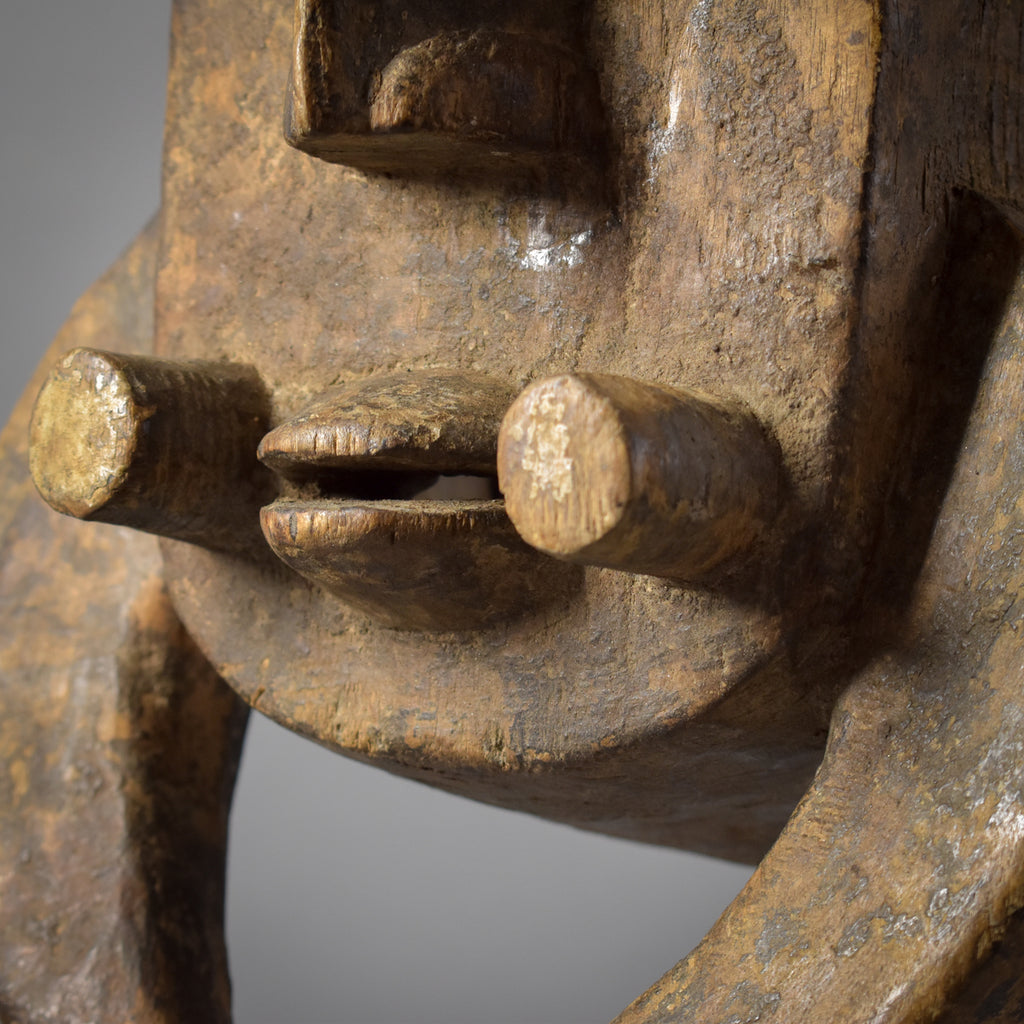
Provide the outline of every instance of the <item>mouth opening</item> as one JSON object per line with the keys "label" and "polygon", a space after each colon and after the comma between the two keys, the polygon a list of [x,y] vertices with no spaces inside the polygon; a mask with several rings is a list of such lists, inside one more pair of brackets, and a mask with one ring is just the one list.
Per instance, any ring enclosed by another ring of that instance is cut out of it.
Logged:
{"label": "mouth opening", "polygon": [[450,371],[425,375],[391,374],[328,391],[302,413],[276,427],[262,440],[258,456],[282,480],[280,499],[262,509],[261,523],[268,545],[285,564],[312,583],[385,627],[426,631],[451,631],[503,626],[552,602],[562,606],[581,579],[577,569],[542,555],[524,543],[507,516],[497,480],[497,439],[501,421],[513,398],[507,385],[489,378]]}
{"label": "mouth opening", "polygon": [[304,478],[290,480],[286,483],[282,497],[329,501],[334,500],[381,501],[397,502],[406,501],[457,501],[464,502],[501,500],[502,496],[495,476],[479,474],[440,474],[428,471],[373,470],[339,471],[333,472],[321,470]]}
{"label": "mouth opening", "polygon": [[414,495],[417,500],[448,501],[491,501],[503,499],[496,477],[466,474],[468,475],[441,475],[424,490]]}

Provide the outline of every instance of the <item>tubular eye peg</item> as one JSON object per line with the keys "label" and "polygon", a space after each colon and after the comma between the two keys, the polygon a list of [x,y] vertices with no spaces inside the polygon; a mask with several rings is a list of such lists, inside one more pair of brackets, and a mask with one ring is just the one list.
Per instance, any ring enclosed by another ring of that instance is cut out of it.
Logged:
{"label": "tubular eye peg", "polygon": [[529,386],[508,409],[499,434],[498,473],[508,515],[525,542],[544,552],[572,562],[694,582],[701,582],[726,561],[750,549],[774,514],[778,499],[780,474],[777,454],[755,418],[744,410],[699,393],[610,375],[580,374],[547,379]]}
{"label": "tubular eye peg", "polygon": [[39,494],[57,511],[81,519],[112,523],[229,552],[263,549],[258,510],[270,494],[271,476],[256,460],[255,451],[268,423],[269,401],[261,380],[253,369],[225,363],[176,361],[78,348],[63,357],[44,384],[37,399],[30,426],[30,469]]}
{"label": "tubular eye peg", "polygon": [[[429,21],[376,26],[361,48],[357,26],[371,23],[340,0],[297,0],[294,43],[284,131],[289,144],[316,157],[368,171],[403,175],[515,180],[526,176],[541,184],[555,175],[592,178],[603,153],[604,120],[598,79],[575,42],[580,27],[569,18],[559,31],[528,25],[431,26]],[[390,50],[384,41],[390,34],[394,41]]]}

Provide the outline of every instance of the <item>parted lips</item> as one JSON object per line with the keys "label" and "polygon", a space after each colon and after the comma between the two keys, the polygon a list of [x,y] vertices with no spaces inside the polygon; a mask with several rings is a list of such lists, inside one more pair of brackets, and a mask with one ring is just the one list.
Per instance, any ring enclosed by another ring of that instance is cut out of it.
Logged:
{"label": "parted lips", "polygon": [[456,630],[485,627],[563,599],[578,577],[526,545],[509,522],[502,501],[491,499],[429,500],[415,495],[437,474],[495,477],[497,438],[502,416],[514,396],[506,384],[478,374],[440,373],[384,375],[326,392],[302,413],[270,431],[259,447],[260,460],[294,482],[316,485],[317,497],[282,499],[261,510],[261,525],[270,548],[293,570],[386,626],[423,630]]}

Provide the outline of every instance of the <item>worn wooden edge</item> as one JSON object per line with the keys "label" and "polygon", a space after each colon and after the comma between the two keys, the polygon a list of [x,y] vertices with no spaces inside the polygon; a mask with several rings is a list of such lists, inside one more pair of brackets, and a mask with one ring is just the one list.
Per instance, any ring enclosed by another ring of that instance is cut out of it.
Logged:
{"label": "worn wooden edge", "polygon": [[[546,558],[523,543],[513,528],[500,501],[472,500],[389,501],[315,500],[281,500],[261,510],[264,534],[272,550],[292,569],[347,604],[392,628],[448,632],[476,629],[503,623],[565,601],[580,582],[580,572]],[[437,594],[438,580],[445,580],[444,594]]]}
{"label": "worn wooden edge", "polygon": [[[1024,776],[1019,737],[1024,727],[1020,656],[1020,560],[1024,350],[1024,276],[1018,264],[1015,286],[994,340],[957,463],[907,611],[886,652],[873,655],[840,699],[833,716],[828,749],[814,782],[751,880],[697,948],[619,1016],[615,1024],[758,1019],[916,1024],[939,1016],[976,971],[986,972],[986,959],[1024,905]],[[975,1022],[1003,1020],[993,992],[958,1020]]]}
{"label": "worn wooden edge", "polygon": [[35,394],[56,358],[82,342],[138,351],[152,344],[152,288],[160,223],[155,219],[106,275],[80,299],[0,436],[0,530],[3,589],[0,600],[0,749],[5,767],[0,783],[0,1018],[17,1022],[127,1020],[143,1024],[226,1024],[230,1019],[230,989],[223,926],[227,817],[247,711],[189,639],[168,601],[156,539],[115,527],[75,522],[47,509],[35,493],[27,468],[28,423]]}

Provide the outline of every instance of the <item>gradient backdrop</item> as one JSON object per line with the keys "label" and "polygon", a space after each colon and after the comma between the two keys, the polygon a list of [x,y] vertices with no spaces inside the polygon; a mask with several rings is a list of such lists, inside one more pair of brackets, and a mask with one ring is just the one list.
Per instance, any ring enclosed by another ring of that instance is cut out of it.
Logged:
{"label": "gradient backdrop", "polygon": [[[608,1020],[691,948],[745,881],[748,870],[693,856],[593,836],[463,801],[346,761],[253,716],[233,814],[227,917],[237,1024],[599,1024]],[[104,270],[157,207],[170,0],[4,0],[0,44],[0,418],[5,421],[32,370],[78,295]]]}

